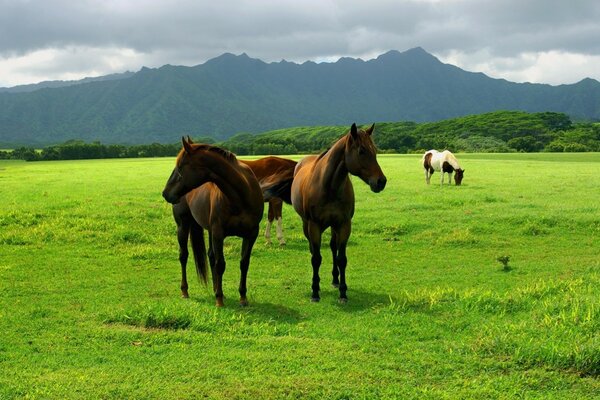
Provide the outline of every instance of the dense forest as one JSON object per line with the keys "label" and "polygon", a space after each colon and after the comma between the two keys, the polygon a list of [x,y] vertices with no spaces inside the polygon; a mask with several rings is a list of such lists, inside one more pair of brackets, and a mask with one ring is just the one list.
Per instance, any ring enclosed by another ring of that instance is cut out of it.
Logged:
{"label": "dense forest", "polygon": [[[499,111],[490,113],[469,116],[429,123],[401,122],[377,122],[373,139],[382,153],[420,153],[432,148],[449,149],[455,152],[577,152],[600,151],[600,123],[573,123],[566,114],[550,112],[530,113],[515,111]],[[327,148],[348,130],[349,126],[323,126],[290,128],[266,132],[259,134],[241,133],[219,143],[210,137],[195,137],[196,142],[215,143],[230,150],[239,155],[264,155],[317,153]],[[12,150],[0,151],[0,158],[24,159],[29,161],[40,160],[153,157],[175,156],[181,147],[180,143],[127,146],[121,145],[105,145],[98,142],[69,141],[63,144],[39,149],[23,147]]]}

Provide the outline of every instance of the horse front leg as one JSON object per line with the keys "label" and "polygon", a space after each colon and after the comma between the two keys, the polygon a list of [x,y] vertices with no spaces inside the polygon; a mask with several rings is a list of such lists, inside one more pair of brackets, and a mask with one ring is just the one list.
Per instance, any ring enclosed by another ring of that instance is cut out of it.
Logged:
{"label": "horse front leg", "polygon": [[240,306],[248,306],[247,296],[246,298],[247,290],[246,283],[252,249],[255,242],[258,236],[258,228],[248,236],[243,238],[241,254],[240,267],[240,283],[239,287],[240,299]]}
{"label": "horse front leg", "polygon": [[333,264],[332,273],[332,286],[335,288],[339,288],[339,271],[337,263],[337,249],[336,232],[332,229],[331,233],[330,248],[332,255]]}
{"label": "horse front leg", "polygon": [[347,287],[345,274],[347,263],[346,250],[347,244],[351,231],[351,220],[346,223],[338,228],[335,236],[336,238],[336,245],[337,251],[336,264],[339,271],[339,289],[340,295],[339,299],[340,303],[347,303]]}
{"label": "horse front leg", "polygon": [[181,282],[180,286],[181,292],[183,298],[189,298],[187,276],[187,263],[189,254],[188,247],[188,240],[190,228],[190,222],[185,220],[181,219],[177,221],[177,236],[179,247],[179,260],[181,267]]}
{"label": "horse front leg", "polygon": [[216,303],[216,307],[222,307],[224,304],[223,298],[222,281],[226,266],[224,257],[223,248],[224,236],[221,234],[216,234],[215,235],[213,231],[212,240],[212,247],[214,259],[214,267],[212,268],[213,276],[213,285],[215,293]]}
{"label": "horse front leg", "polygon": [[311,255],[311,263],[313,271],[312,284],[312,290],[311,301],[316,302],[320,301],[320,283],[319,270],[322,260],[321,253],[320,255],[321,237],[322,233],[320,227],[315,223],[311,221],[304,221],[304,231],[309,243]]}
{"label": "horse front leg", "polygon": [[273,216],[277,224],[276,227],[276,235],[279,242],[280,246],[285,246],[286,244],[283,234],[282,217],[282,209],[283,201],[279,199],[272,200],[273,212]]}
{"label": "horse front leg", "polygon": [[274,214],[272,200],[269,200],[268,203],[267,224],[266,223],[265,234],[266,244],[268,245],[272,245],[271,238],[271,228],[274,218]]}

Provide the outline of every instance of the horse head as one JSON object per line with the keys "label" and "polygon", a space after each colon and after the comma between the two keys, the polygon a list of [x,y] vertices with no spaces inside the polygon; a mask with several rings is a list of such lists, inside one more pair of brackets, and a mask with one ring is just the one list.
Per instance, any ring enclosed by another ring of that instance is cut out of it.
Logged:
{"label": "horse head", "polygon": [[455,170],[454,178],[456,186],[460,186],[463,178],[464,172],[466,170],[462,169],[459,168]]}
{"label": "horse head", "polygon": [[345,161],[348,171],[353,175],[357,176],[370,186],[371,190],[376,193],[382,191],[385,187],[387,180],[378,163],[376,157],[377,150],[372,139],[372,135],[374,128],[374,124],[366,130],[362,130],[357,129],[356,124],[353,124],[348,135],[345,150]]}
{"label": "horse head", "polygon": [[177,155],[176,165],[166,184],[162,194],[169,203],[176,204],[183,195],[207,182],[210,171],[204,164],[202,157],[199,156],[200,150],[195,146],[189,137],[186,139],[182,137],[182,141],[183,147],[178,156]]}

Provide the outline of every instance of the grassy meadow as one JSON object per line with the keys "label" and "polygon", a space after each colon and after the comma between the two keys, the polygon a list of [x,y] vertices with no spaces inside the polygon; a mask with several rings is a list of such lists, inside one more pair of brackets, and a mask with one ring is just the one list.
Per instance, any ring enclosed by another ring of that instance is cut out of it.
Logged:
{"label": "grassy meadow", "polygon": [[[239,308],[238,297],[240,239],[226,239],[225,308],[215,309],[213,294],[194,278],[193,265],[189,265],[190,300],[180,298],[178,251],[170,206],[159,196],[173,166],[174,159],[143,159],[41,162],[0,161],[0,399],[157,398],[265,399],[272,398],[351,399],[407,398],[422,399],[492,398],[591,399],[600,395],[600,153],[574,154],[458,154],[466,175],[462,186],[440,187],[437,173],[428,187],[417,155],[382,155],[378,158],[389,180],[385,191],[375,195],[359,179],[354,179],[357,203],[348,253],[348,304],[338,304],[338,291],[330,286],[331,255],[328,250],[328,233],[324,234],[321,303],[310,303],[311,267],[307,241],[303,238],[300,220],[289,205],[283,208],[287,247],[267,246],[261,236],[254,248],[248,280],[249,308]],[[507,269],[497,258],[510,256]]]}

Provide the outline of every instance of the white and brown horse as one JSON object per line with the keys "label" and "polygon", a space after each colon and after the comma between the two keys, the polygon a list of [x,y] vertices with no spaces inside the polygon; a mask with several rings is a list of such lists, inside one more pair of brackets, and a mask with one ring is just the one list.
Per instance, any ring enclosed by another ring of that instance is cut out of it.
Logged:
{"label": "white and brown horse", "polygon": [[425,172],[426,183],[429,184],[431,177],[435,171],[441,171],[441,185],[443,185],[445,172],[448,174],[448,184],[451,184],[451,179],[454,172],[454,179],[457,186],[461,185],[464,173],[464,169],[461,168],[455,156],[450,151],[446,150],[442,152],[435,150],[429,150],[423,156],[422,161]]}

